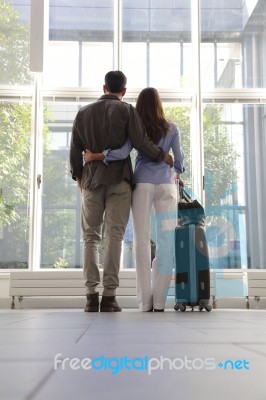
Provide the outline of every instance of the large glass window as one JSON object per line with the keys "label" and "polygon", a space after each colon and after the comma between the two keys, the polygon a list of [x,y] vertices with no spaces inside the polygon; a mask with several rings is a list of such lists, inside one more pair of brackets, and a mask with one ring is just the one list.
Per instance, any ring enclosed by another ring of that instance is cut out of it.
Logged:
{"label": "large glass window", "polygon": [[191,142],[190,138],[191,122],[191,105],[171,103],[164,103],[164,110],[166,118],[170,121],[176,124],[179,131],[181,143],[184,153],[185,157],[184,161],[185,171],[182,175],[182,179],[185,181],[186,187],[191,189],[192,181],[191,158]]}
{"label": "large glass window", "polygon": [[243,106],[235,104],[206,104],[204,107],[203,122],[204,140],[204,152],[205,168],[204,168],[206,201],[205,206],[207,218],[207,234],[212,268],[236,268],[247,267],[248,262],[247,257],[246,228],[245,170],[244,131]]}
{"label": "large glass window", "polygon": [[201,48],[201,57],[202,85],[204,89],[219,88],[230,88],[237,89],[242,87],[241,51],[241,47],[240,43],[202,43]]}
{"label": "large glass window", "polygon": [[[17,98],[9,102],[5,92],[1,89],[0,106],[0,268],[28,268],[29,242],[29,177],[31,134],[31,104]],[[28,1],[17,2],[0,0],[0,85],[21,85],[29,85],[32,80],[29,70],[29,38],[30,30],[29,26],[30,6]]]}
{"label": "large glass window", "polygon": [[191,57],[191,15],[190,2],[175,2],[162,0],[152,1],[145,1],[125,0],[122,2],[123,22],[122,68],[128,78],[128,86],[136,88],[147,86],[153,86],[159,88],[176,89],[190,86],[192,82]]}
{"label": "large glass window", "polygon": [[122,69],[126,75],[128,80],[128,87],[138,88],[142,88],[147,86],[148,77],[147,76],[147,48],[145,43],[123,43],[123,58]]}
{"label": "large glass window", "polygon": [[[202,174],[205,179],[205,204],[207,216],[207,230],[212,268],[264,267],[266,262],[266,248],[263,242],[266,235],[265,215],[266,191],[265,161],[266,157],[265,123],[266,75],[266,2],[262,0],[200,0],[200,38],[191,19],[197,8],[194,1],[150,0],[81,0],[75,1],[49,0],[49,41],[44,54],[45,68],[42,79],[34,79],[29,69],[30,0],[0,0],[0,87],[0,165],[0,268],[27,268],[31,239],[28,232],[41,222],[41,268],[82,267],[82,237],[80,225],[80,194],[69,172],[69,143],[73,121],[80,106],[95,99],[95,92],[101,92],[105,72],[114,68],[121,68],[128,78],[127,102],[135,101],[137,91],[146,86],[154,86],[161,91],[166,115],[179,126],[185,155],[186,172],[183,177],[186,185],[192,192],[200,189]],[[32,204],[37,191],[36,177],[41,171],[30,171],[30,157],[33,169],[43,165],[42,192],[42,215],[36,202],[36,210],[28,210],[29,182],[33,182]],[[124,241],[121,267],[132,268],[132,228],[130,221]],[[204,165],[201,169],[200,131],[202,109]],[[196,39],[200,39],[200,53],[201,67],[199,72],[196,48]],[[33,268],[38,268],[38,252],[30,258]],[[31,102],[34,92],[40,101],[32,109]],[[31,146],[31,117],[36,129]],[[38,135],[43,123],[43,143],[39,142]],[[193,79],[201,72],[201,86]],[[104,256],[104,245],[101,249],[101,264]],[[39,115],[44,102],[43,120]],[[197,101],[201,97],[204,102],[199,106]],[[30,155],[30,147],[37,153]],[[21,146],[22,152],[18,152],[17,146]],[[30,216],[33,222],[29,228]],[[119,9],[121,3],[122,19]]]}
{"label": "large glass window", "polygon": [[201,56],[202,64],[202,77],[203,88],[259,88],[266,87],[265,78],[265,54],[266,49],[265,40],[265,29],[266,4],[264,0],[257,0],[253,1],[249,0],[244,1],[240,0],[233,1],[227,0],[201,0],[201,30],[202,52]]}
{"label": "large glass window", "polygon": [[73,181],[70,175],[69,160],[69,146],[73,121],[78,110],[79,105],[76,103],[57,103],[45,102],[45,111],[44,116],[46,135],[44,143],[43,166],[42,220],[41,266],[42,268],[76,268],[82,265],[81,253],[80,212],[80,195],[75,181]]}
{"label": "large glass window", "polygon": [[29,84],[31,82],[32,78],[29,73],[29,53],[30,47],[29,43],[30,29],[29,24],[30,6],[28,1],[15,2],[13,1],[6,1],[0,0],[0,27],[1,31],[0,38],[0,85],[14,84],[21,85]]}
{"label": "large glass window", "polygon": [[45,65],[44,70],[44,79],[45,85],[50,86],[56,87],[69,86],[79,86],[79,46],[78,42],[72,41],[50,41],[47,49]]}
{"label": "large glass window", "polygon": [[93,43],[87,42],[82,43],[82,86],[101,89],[104,82],[104,77],[106,72],[113,69],[113,46],[111,42],[108,43],[104,42],[97,42]]}
{"label": "large glass window", "polygon": [[31,105],[14,102],[13,103],[0,101],[0,208],[0,268],[4,269],[9,268],[28,268],[29,242],[29,177],[30,153],[31,121]]}
{"label": "large glass window", "polygon": [[74,86],[86,86],[99,88],[102,86],[105,73],[113,68],[114,17],[114,13],[113,0],[83,0],[66,2],[62,0],[51,0],[49,12],[50,13],[49,24],[49,39],[46,57],[44,76],[44,86],[61,86],[65,87]]}
{"label": "large glass window", "polygon": [[265,114],[265,105],[255,104],[243,104],[244,130],[244,145],[246,156],[245,168],[247,213],[247,227],[248,251],[249,265],[253,268],[265,268],[266,264],[266,250],[265,246],[266,228],[265,222],[266,214],[265,210],[266,198],[266,137]]}

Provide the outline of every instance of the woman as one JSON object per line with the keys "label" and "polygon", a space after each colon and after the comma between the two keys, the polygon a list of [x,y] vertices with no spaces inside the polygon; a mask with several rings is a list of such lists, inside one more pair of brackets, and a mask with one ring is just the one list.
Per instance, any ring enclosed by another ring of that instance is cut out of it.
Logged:
{"label": "woman", "polygon": [[[184,172],[183,161],[184,157],[180,142],[179,132],[175,124],[167,121],[164,114],[161,100],[157,90],[153,88],[145,88],[138,96],[136,108],[141,117],[149,138],[167,153],[172,149],[174,157],[174,168],[176,176],[165,162],[158,163],[151,160],[146,156],[138,152],[135,166],[134,175],[136,186],[133,192],[132,203],[132,208],[134,231],[134,244],[137,280],[137,297],[140,311],[164,311],[166,299],[174,267],[174,233],[177,217],[177,190],[174,180],[179,179],[181,185],[184,185],[179,175]],[[102,159],[106,164],[114,160],[126,158],[133,148],[129,140],[118,150],[107,150],[102,153],[91,153],[88,149],[84,156],[86,162]],[[156,239],[156,257],[153,261],[151,270],[151,259],[150,238],[152,209],[154,210]]]}

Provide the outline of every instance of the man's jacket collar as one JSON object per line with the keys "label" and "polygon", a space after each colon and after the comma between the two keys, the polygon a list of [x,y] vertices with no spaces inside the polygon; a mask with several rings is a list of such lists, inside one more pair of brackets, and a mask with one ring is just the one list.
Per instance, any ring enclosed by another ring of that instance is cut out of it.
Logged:
{"label": "man's jacket collar", "polygon": [[111,94],[104,94],[106,95],[102,95],[98,100],[108,100],[108,99],[112,100],[116,100],[121,101],[118,96]]}

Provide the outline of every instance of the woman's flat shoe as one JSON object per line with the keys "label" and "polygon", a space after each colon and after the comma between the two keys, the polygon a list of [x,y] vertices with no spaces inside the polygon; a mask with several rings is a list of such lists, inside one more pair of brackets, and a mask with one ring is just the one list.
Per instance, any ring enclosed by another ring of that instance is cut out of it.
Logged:
{"label": "woman's flat shoe", "polygon": [[155,312],[164,312],[164,309],[154,309]]}

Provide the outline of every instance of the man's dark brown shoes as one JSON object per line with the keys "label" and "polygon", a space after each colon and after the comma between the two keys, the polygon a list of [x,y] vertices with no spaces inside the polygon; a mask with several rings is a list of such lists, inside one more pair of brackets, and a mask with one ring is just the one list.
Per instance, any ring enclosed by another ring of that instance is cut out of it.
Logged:
{"label": "man's dark brown shoes", "polygon": [[84,311],[87,312],[98,312],[99,310],[99,293],[96,293],[92,294],[88,294],[86,295],[87,299],[87,302]]}
{"label": "man's dark brown shoes", "polygon": [[115,296],[102,296],[102,298],[100,306],[100,311],[103,312],[121,312],[122,310],[118,304]]}

